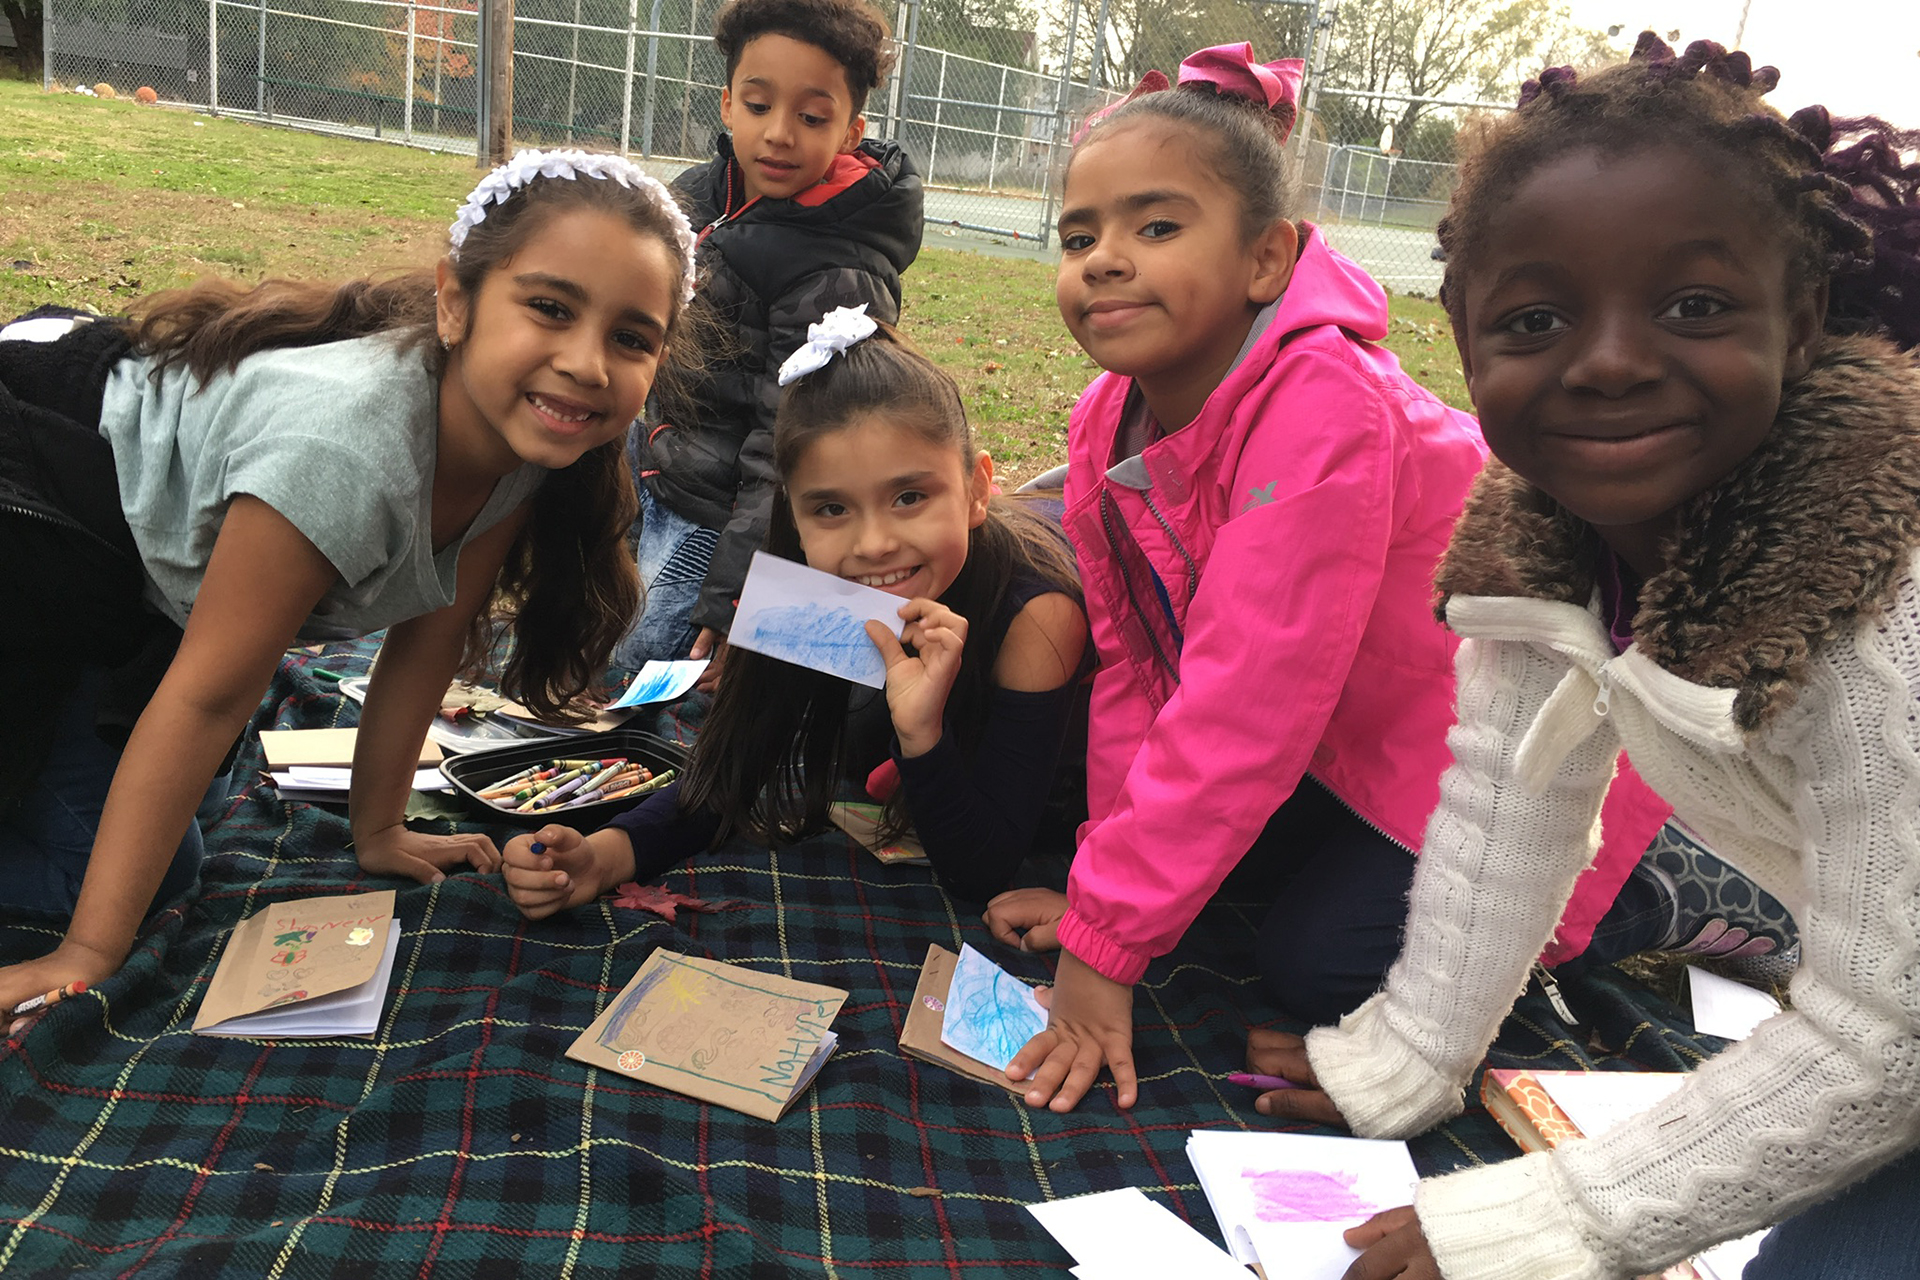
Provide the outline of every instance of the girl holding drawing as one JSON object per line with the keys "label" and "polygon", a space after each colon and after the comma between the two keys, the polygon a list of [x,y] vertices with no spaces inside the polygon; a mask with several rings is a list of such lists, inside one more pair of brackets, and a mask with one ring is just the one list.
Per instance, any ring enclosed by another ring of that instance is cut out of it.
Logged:
{"label": "girl holding drawing", "polygon": [[625,880],[650,877],[736,831],[770,841],[823,825],[837,784],[874,768],[868,791],[886,798],[887,826],[896,832],[911,822],[939,879],[954,895],[983,901],[1005,887],[1034,840],[1072,713],[1086,649],[1086,625],[1072,559],[1058,530],[1015,500],[993,497],[991,458],[973,446],[959,394],[951,379],[891,331],[849,308],[831,312],[781,370],[785,388],[775,423],[774,460],[778,476],[769,551],[901,597],[902,637],[871,621],[866,632],[886,660],[885,701],[876,735],[848,716],[849,682],[740,649],[730,654],[686,777],[589,837],[557,824],[508,843],[505,882],[522,911],[535,918],[590,901]]}
{"label": "girl holding drawing", "polygon": [[1598,1137],[1420,1184],[1414,1202],[1348,1233],[1366,1277],[1601,1277],[1647,1273],[1710,1244],[1775,1222],[1746,1280],[1911,1275],[1920,1230],[1920,716],[1920,253],[1920,135],[1808,108],[1785,120],[1761,100],[1779,76],[1705,41],[1678,56],[1648,32],[1630,62],[1584,78],[1557,67],[1528,85],[1520,109],[1478,138],[1439,234],[1448,256],[1443,296],[1487,439],[1497,460],[1479,480],[1437,579],[1446,621],[1457,634],[1459,727],[1412,891],[1406,942],[1381,995],[1306,1039],[1256,1032],[1249,1059],[1306,1087],[1263,1096],[1266,1113],[1347,1125],[1366,1137],[1410,1136],[1451,1116],[1591,848],[1595,813],[1620,746],[1686,821],[1795,910],[1803,953],[1788,1010],[1703,1065],[1668,1099]]}
{"label": "girl holding drawing", "polygon": [[455,669],[491,649],[490,602],[508,599],[515,645],[501,684],[541,713],[559,713],[599,675],[636,603],[638,583],[623,537],[637,507],[621,441],[655,383],[691,290],[693,236],[667,189],[617,156],[526,151],[482,180],[453,223],[450,251],[436,269],[335,287],[278,280],[247,290],[212,282],[147,301],[130,320],[28,321],[0,333],[0,347],[0,529],[12,605],[4,638],[5,703],[39,734],[11,728],[0,827],[5,906],[72,918],[52,955],[0,970],[0,1005],[115,972],[147,912],[193,881],[201,847],[193,813],[295,640],[389,629],[363,713],[355,762],[351,826],[363,868],[430,882],[460,863],[492,870],[499,854],[485,837],[409,833],[401,817],[420,742]]}

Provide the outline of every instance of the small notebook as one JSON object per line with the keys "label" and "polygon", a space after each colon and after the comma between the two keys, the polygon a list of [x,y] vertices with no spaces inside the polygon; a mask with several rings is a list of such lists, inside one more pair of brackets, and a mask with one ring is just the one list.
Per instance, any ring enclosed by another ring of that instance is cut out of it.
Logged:
{"label": "small notebook", "polygon": [[930,944],[898,1042],[902,1051],[911,1056],[1018,1095],[1024,1094],[1025,1085],[1010,1081],[1002,1070],[957,1050],[943,1041],[943,1032],[950,999],[950,987],[959,957],[937,944]]}
{"label": "small notebook", "polygon": [[1186,1150],[1229,1249],[1241,1263],[1259,1265],[1269,1280],[1340,1280],[1359,1253],[1345,1243],[1342,1233],[1385,1209],[1411,1204],[1417,1175],[1404,1142],[1287,1133],[1202,1130],[1191,1133]]}
{"label": "small notebook", "polygon": [[400,930],[394,918],[395,892],[390,890],[364,894],[313,898],[276,903],[242,921],[232,933],[191,1029],[197,1034],[267,1038],[371,1037],[377,1029],[399,944]]}
{"label": "small notebook", "polygon": [[[1481,1101],[1492,1117],[1527,1151],[1545,1150],[1570,1140],[1601,1134],[1620,1121],[1650,1107],[1683,1085],[1686,1073],[1613,1072],[1489,1069],[1482,1077]],[[1721,1244],[1658,1274],[1658,1280],[1736,1280],[1766,1234],[1764,1230]]]}
{"label": "small notebook", "polygon": [[612,1002],[566,1051],[572,1059],[769,1121],[780,1119],[806,1089],[838,1043],[829,1025],[848,995],[845,991],[659,949],[650,956]]}
{"label": "small notebook", "polygon": [[884,805],[864,802],[836,802],[829,808],[829,819],[884,864],[929,865],[929,860],[922,845],[911,830],[891,839],[883,838]]}

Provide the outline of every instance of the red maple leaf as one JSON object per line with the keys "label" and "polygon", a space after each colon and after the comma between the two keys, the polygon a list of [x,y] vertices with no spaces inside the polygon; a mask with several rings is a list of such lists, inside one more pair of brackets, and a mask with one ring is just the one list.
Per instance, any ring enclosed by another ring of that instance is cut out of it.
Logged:
{"label": "red maple leaf", "polygon": [[708,901],[678,893],[656,885],[642,885],[636,882],[626,882],[617,887],[614,906],[651,911],[671,924],[675,922],[677,908],[684,907],[697,912],[712,912],[718,909]]}

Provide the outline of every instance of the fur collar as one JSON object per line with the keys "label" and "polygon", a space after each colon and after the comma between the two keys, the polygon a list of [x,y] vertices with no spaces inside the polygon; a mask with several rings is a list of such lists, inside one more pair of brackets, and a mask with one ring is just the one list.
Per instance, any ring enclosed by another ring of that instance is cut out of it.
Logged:
{"label": "fur collar", "polygon": [[[1646,582],[1632,626],[1637,646],[1662,667],[1699,686],[1737,689],[1733,715],[1741,730],[1758,730],[1791,703],[1820,644],[1886,604],[1920,535],[1920,363],[1884,339],[1832,337],[1807,375],[1786,389],[1774,428],[1759,449],[1721,483],[1689,503],[1668,555],[1668,568]],[[1440,613],[1452,595],[1529,597],[1584,606],[1591,600],[1600,541],[1594,530],[1498,462],[1491,459],[1475,485],[1435,579]]]}

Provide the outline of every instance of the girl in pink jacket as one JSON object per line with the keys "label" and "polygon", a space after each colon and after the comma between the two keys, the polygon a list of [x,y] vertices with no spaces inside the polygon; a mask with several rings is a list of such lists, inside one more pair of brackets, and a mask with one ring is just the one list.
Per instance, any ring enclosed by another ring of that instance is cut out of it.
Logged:
{"label": "girl in pink jacket", "polygon": [[[1095,122],[1073,155],[1062,216],[1057,300],[1072,335],[1105,370],[1072,415],[1065,523],[1079,559],[1100,666],[1091,700],[1088,809],[1061,916],[1057,895],[1027,890],[997,899],[987,919],[1003,940],[1038,925],[1024,946],[1042,945],[1054,918],[1063,951],[1048,1026],[1007,1068],[1011,1079],[1033,1078],[1028,1103],[1069,1110],[1110,1063],[1121,1107],[1132,1105],[1131,990],[1152,958],[1168,951],[1243,857],[1280,897],[1261,932],[1260,963],[1273,993],[1296,1018],[1331,1021],[1372,994],[1397,950],[1420,831],[1436,804],[1452,714],[1452,640],[1431,613],[1431,575],[1485,452],[1475,423],[1416,385],[1381,346],[1389,321],[1383,289],[1309,225],[1288,220],[1280,142],[1292,120],[1299,61],[1259,66],[1243,44],[1189,57],[1174,89],[1161,78]],[[1608,826],[1611,848],[1564,922],[1560,942],[1577,952],[1666,815],[1642,788],[1618,788]]]}

